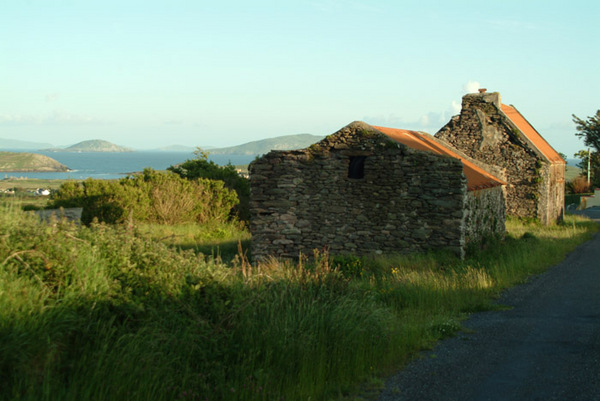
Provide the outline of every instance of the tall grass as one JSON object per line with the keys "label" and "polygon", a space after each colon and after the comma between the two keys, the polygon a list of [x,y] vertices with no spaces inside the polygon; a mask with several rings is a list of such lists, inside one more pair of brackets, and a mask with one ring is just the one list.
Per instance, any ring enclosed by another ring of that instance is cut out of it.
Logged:
{"label": "tall grass", "polygon": [[106,226],[78,227],[62,222],[41,225],[34,216],[12,207],[0,206],[0,399],[32,400],[326,400],[352,393],[362,381],[397,368],[415,352],[458,330],[465,314],[493,307],[492,299],[504,288],[523,281],[561,259],[596,230],[596,224],[571,217],[564,226],[546,227],[510,220],[508,239],[471,252],[463,262],[448,255],[391,256],[383,258],[332,257],[317,252],[311,263],[270,261],[252,267],[242,254],[226,264],[220,259],[156,242],[143,226],[132,229]]}
{"label": "tall grass", "polygon": [[237,255],[240,241],[245,252],[249,248],[251,235],[241,221],[232,220],[225,222],[218,223],[212,222],[206,224],[188,223],[173,225],[163,225],[147,223],[140,223],[136,224],[139,235],[154,241],[159,241],[173,247],[184,250],[189,249],[229,263]]}

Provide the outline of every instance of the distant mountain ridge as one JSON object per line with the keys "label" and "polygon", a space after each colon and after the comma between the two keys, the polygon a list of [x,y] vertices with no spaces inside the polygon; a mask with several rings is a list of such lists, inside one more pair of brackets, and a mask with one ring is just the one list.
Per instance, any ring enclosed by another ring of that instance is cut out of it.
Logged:
{"label": "distant mountain ridge", "polygon": [[44,143],[25,141],[12,139],[0,138],[0,148],[5,149],[20,149],[35,150],[54,147],[54,145],[49,143]]}
{"label": "distant mountain ridge", "polygon": [[0,151],[0,172],[66,172],[71,170],[68,167],[49,157],[44,155],[32,153],[18,152],[6,152]]}
{"label": "distant mountain ridge", "polygon": [[210,154],[252,155],[260,155],[265,154],[272,150],[292,150],[305,148],[323,139],[325,137],[309,134],[298,134],[294,135],[289,135],[249,142],[241,145],[221,148],[208,149]]}
{"label": "distant mountain ridge", "polygon": [[107,141],[103,140],[86,140],[73,145],[63,149],[58,148],[46,149],[44,150],[55,152],[133,152],[134,150],[130,148],[122,147]]}
{"label": "distant mountain ridge", "polygon": [[190,153],[194,152],[197,148],[188,146],[174,144],[174,145],[163,146],[163,147],[153,149],[150,151],[157,152],[183,152]]}

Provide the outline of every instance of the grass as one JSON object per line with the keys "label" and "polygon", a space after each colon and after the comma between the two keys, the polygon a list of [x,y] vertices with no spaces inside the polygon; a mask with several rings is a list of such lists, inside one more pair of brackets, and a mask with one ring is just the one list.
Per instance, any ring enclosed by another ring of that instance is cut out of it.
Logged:
{"label": "grass", "polygon": [[137,228],[140,235],[151,240],[159,241],[173,247],[184,250],[192,250],[197,253],[203,254],[226,262],[230,262],[238,255],[240,243],[244,251],[248,250],[250,245],[250,234],[245,228],[242,223],[233,221],[225,224],[214,224],[202,225],[194,223],[190,223],[167,226],[163,225],[144,223],[138,223]]}
{"label": "grass", "polygon": [[574,166],[566,166],[565,171],[565,181],[570,181],[578,176],[580,176],[583,170],[579,168]]}
{"label": "grass", "polygon": [[[486,243],[484,248],[471,250],[463,262],[445,253],[371,258],[335,257],[316,252],[311,262],[290,263],[273,260],[251,266],[243,256],[234,257],[229,264],[182,245],[195,238],[211,241],[214,229],[202,234],[192,227],[175,227],[170,235],[153,226],[117,227],[98,225],[86,228],[59,222],[44,225],[14,205],[0,206],[0,378],[0,399],[21,400],[331,400],[350,396],[360,390],[360,383],[368,383],[371,390],[382,384],[378,378],[398,368],[418,351],[459,330],[463,319],[470,313],[497,307],[493,302],[502,289],[524,281],[555,263],[598,230],[596,223],[569,216],[565,225],[548,227],[510,219],[506,241]],[[225,227],[220,241],[236,232]]]}
{"label": "grass", "polygon": [[29,190],[34,190],[38,188],[57,189],[64,183],[71,180],[59,179],[51,179],[21,178],[10,178],[6,177],[0,181],[0,190],[11,189],[15,188],[20,189],[24,191]]}
{"label": "grass", "polygon": [[54,190],[58,189],[61,185],[70,180],[59,179],[53,180],[29,178],[5,178],[0,181],[0,192],[9,189],[16,191],[12,194],[8,194],[0,193],[0,201],[17,203],[21,208],[30,209],[42,209],[46,207],[50,200],[50,196],[36,196],[31,193],[39,188]]}

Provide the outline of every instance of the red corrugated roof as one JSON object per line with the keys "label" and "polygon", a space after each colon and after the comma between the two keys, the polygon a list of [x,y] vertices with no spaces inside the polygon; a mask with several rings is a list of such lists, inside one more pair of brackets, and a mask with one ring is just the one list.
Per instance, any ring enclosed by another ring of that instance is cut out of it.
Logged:
{"label": "red corrugated roof", "polygon": [[566,163],[562,158],[549,144],[533,127],[520,113],[517,109],[512,106],[502,104],[501,108],[504,113],[534,145],[540,152],[552,162],[561,163]]}
{"label": "red corrugated roof", "polygon": [[434,138],[415,131],[375,126],[373,127],[380,131],[390,138],[411,148],[421,150],[428,151],[437,154],[449,156],[460,160],[463,165],[463,171],[467,179],[467,190],[473,190],[498,186],[507,184],[500,180],[471,162],[463,158],[445,146],[435,141]]}

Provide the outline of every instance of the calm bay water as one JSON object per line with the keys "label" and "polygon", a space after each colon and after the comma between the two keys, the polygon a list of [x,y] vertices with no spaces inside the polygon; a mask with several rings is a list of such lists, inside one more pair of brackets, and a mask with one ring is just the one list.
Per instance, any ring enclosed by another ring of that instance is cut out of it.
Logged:
{"label": "calm bay water", "polygon": [[[195,157],[194,153],[176,152],[145,152],[141,151],[122,153],[87,153],[34,151],[34,153],[43,154],[52,158],[69,167],[72,171],[63,173],[47,172],[26,173],[22,172],[6,173],[1,173],[0,177],[23,177],[43,179],[72,179],[79,180],[88,178],[101,179],[110,179],[121,178],[131,173],[140,171],[148,167],[158,170],[163,170],[172,165],[178,164]],[[220,165],[225,165],[229,162],[234,165],[245,165],[254,160],[254,156],[244,155],[210,155],[209,159]],[[23,150],[10,150],[18,152],[23,152]]]}

